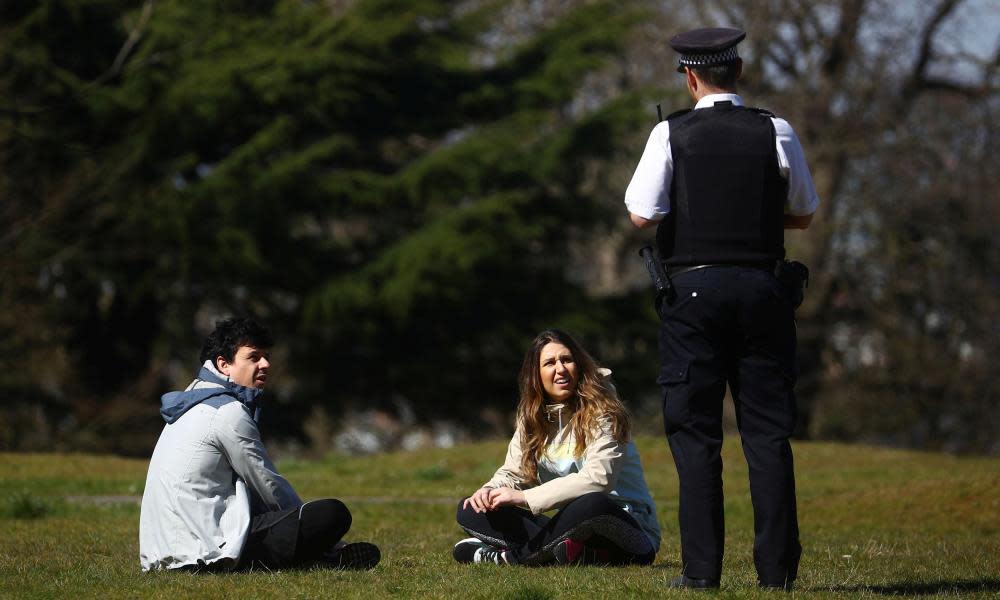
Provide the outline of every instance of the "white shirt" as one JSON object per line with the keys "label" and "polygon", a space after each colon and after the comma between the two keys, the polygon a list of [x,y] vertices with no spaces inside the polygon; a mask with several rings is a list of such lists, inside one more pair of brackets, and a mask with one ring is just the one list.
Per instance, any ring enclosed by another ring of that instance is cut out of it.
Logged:
{"label": "white shirt", "polygon": [[[288,482],[277,471],[263,445],[257,425],[243,404],[230,396],[218,396],[192,407],[173,423],[165,425],[151,458],[141,505],[139,538],[141,567],[145,571],[220,562],[232,567],[237,563],[246,540],[251,522],[251,490],[259,497],[269,511],[301,506],[302,502]],[[188,389],[219,386],[210,382],[195,380]]]}
{"label": "white shirt", "polygon": [[[669,122],[665,120],[659,123],[651,133],[644,151],[625,194],[625,203],[629,212],[643,218],[654,221],[660,221],[670,210],[670,193],[673,171],[673,163],[669,137]],[[810,215],[816,211],[819,201],[801,145],[793,129],[784,119],[773,117],[776,136],[776,146],[781,176],[788,180],[788,196],[785,203],[785,214],[796,216]],[[744,106],[739,94],[727,94],[706,95],[695,105],[695,110],[712,106],[718,101],[729,101],[738,106]]]}

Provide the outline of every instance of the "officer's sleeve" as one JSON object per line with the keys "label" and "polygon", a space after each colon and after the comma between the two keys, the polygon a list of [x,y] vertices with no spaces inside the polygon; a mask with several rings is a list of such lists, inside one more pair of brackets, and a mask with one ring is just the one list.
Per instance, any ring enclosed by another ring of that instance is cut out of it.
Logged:
{"label": "officer's sleeve", "polygon": [[644,151],[626,191],[625,203],[629,212],[645,219],[659,222],[669,211],[669,195],[673,169],[672,158],[669,146],[669,125],[666,120],[656,126],[651,133]]}
{"label": "officer's sleeve", "polygon": [[524,487],[525,481],[521,471],[521,426],[519,423],[507,447],[507,456],[503,462],[503,466],[499,468],[490,480],[484,483],[482,487],[491,488],[499,488],[504,487],[519,490]]}
{"label": "officer's sleeve", "polygon": [[818,207],[819,201],[800,141],[791,126],[783,119],[776,117],[772,119],[775,127],[777,151],[781,173],[788,181],[788,195],[785,206],[785,213],[790,215],[801,216],[813,214]]}
{"label": "officer's sleeve", "polygon": [[288,481],[278,473],[263,444],[257,425],[240,403],[232,402],[221,407],[216,417],[215,434],[223,453],[236,473],[259,498],[268,510],[280,510],[299,506],[303,503]]}
{"label": "officer's sleeve", "polygon": [[524,492],[526,502],[532,513],[539,514],[552,509],[561,508],[571,501],[587,493],[596,492],[608,493],[614,489],[617,483],[619,465],[624,456],[623,444],[615,439],[611,433],[610,423],[603,421],[598,434],[585,449],[583,466],[580,471],[548,481]]}

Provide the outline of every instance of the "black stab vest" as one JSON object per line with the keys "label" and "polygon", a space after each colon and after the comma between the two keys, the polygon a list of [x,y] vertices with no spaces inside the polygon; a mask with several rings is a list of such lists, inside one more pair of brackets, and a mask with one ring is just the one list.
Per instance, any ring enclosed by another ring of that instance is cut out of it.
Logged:
{"label": "black stab vest", "polygon": [[784,258],[784,206],[787,195],[787,181],[780,175],[776,146],[776,135],[770,113],[725,102],[710,107],[669,115],[669,138],[674,170],[670,192],[670,211],[657,228],[656,240],[663,260],[669,266],[708,264],[747,264],[766,263]]}

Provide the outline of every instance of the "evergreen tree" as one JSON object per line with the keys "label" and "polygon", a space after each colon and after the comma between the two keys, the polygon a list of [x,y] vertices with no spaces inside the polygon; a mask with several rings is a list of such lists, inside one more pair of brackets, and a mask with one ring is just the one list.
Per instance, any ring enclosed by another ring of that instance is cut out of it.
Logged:
{"label": "evergreen tree", "polygon": [[[586,331],[608,326],[608,305],[588,296],[568,268],[568,241],[606,214],[584,182],[587,163],[613,155],[642,114],[631,96],[585,111],[574,108],[584,81],[618,51],[640,15],[613,2],[585,2],[521,39],[496,42],[502,3],[366,0],[338,9],[290,0],[128,2],[120,0],[52,0],[6,5],[0,47],[0,157],[12,228],[4,234],[3,360],[26,368],[6,372],[0,386],[22,407],[46,400],[54,413],[73,413],[100,444],[124,451],[144,451],[156,424],[157,395],[190,376],[199,339],[217,316],[248,312],[261,316],[284,337],[280,409],[269,415],[292,432],[315,403],[335,414],[347,406],[387,405],[406,397],[424,415],[474,416],[485,406],[513,407],[516,370],[526,341],[543,325],[562,325]],[[24,446],[9,427],[3,444]],[[136,437],[103,435],[124,427]],[[30,366],[34,356],[53,366]]]}

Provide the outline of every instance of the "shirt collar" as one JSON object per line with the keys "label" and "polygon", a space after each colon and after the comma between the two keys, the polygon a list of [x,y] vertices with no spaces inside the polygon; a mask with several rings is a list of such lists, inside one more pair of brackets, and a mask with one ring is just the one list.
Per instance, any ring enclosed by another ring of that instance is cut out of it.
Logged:
{"label": "shirt collar", "polygon": [[717,102],[729,101],[736,106],[743,106],[743,102],[741,98],[738,94],[730,93],[720,93],[718,94],[712,94],[705,96],[699,100],[695,106],[696,109],[711,107]]}

